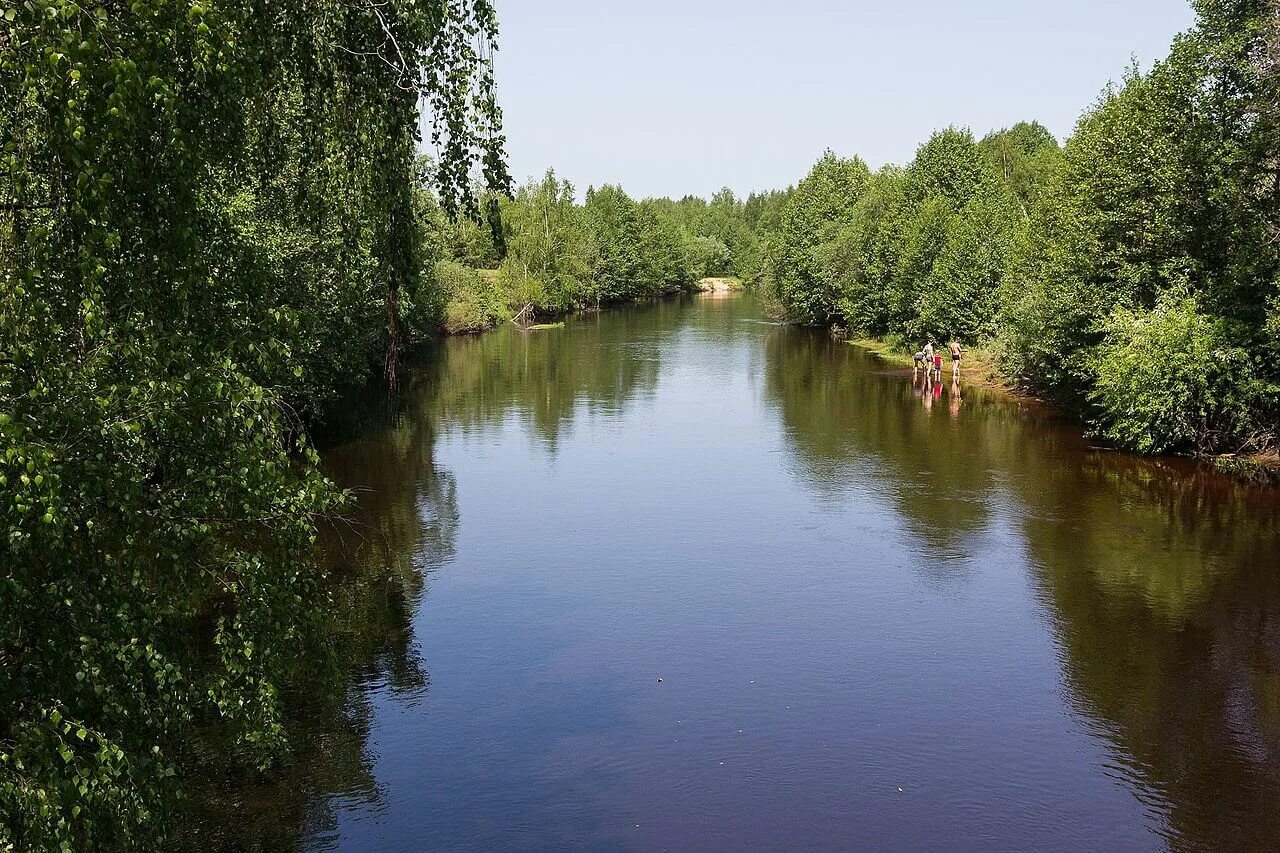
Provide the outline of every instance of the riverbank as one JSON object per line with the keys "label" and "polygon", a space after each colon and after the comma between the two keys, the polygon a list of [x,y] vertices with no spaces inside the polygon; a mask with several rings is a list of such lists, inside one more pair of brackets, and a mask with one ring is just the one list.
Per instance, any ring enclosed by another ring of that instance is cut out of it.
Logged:
{"label": "riverbank", "polygon": [[725,277],[707,277],[700,279],[697,283],[697,289],[703,292],[720,293],[730,293],[742,291],[744,287],[743,282],[738,277],[729,276]]}
{"label": "riverbank", "polygon": [[[1226,454],[1193,458],[1219,472],[1250,484],[1272,488],[1280,488],[1280,453],[1266,453]],[[1031,401],[1057,409],[1051,404],[1019,387],[1001,372],[994,354],[983,348],[965,349],[960,376],[967,382],[979,385],[988,390],[1020,400]],[[900,350],[891,343],[877,338],[850,338],[845,341],[870,353],[887,364],[904,369],[911,369],[914,363],[911,355]],[[950,369],[944,353],[944,378],[949,377]]]}
{"label": "riverbank", "polygon": [[[962,360],[961,375],[964,380],[1011,397],[1030,400],[1037,399],[1019,388],[1000,373],[994,354],[982,348],[965,349]],[[912,355],[898,349],[885,340],[870,338],[847,338],[846,342],[869,352],[887,364],[907,369],[913,368],[914,363]],[[951,372],[948,356],[944,353],[944,378],[949,379]]]}
{"label": "riverbank", "polygon": [[741,289],[741,282],[731,278],[702,279],[627,298],[603,300],[594,304],[584,304],[566,309],[546,304],[545,294],[533,296],[517,295],[504,285],[500,269],[494,268],[473,268],[454,263],[445,263],[436,269],[441,288],[447,295],[438,332],[443,337],[481,334],[509,322],[524,330],[542,330],[561,327],[565,318],[577,314],[697,292],[731,293]]}
{"label": "riverbank", "polygon": [[1211,459],[1215,469],[1238,479],[1257,485],[1280,489],[1280,454],[1270,453],[1268,454],[1249,454],[1243,455],[1225,454]]}

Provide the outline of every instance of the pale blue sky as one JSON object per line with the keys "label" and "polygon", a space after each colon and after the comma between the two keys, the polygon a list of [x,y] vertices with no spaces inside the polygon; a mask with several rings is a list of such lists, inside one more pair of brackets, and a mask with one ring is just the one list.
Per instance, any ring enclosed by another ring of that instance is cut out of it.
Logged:
{"label": "pale blue sky", "polygon": [[633,196],[709,194],[725,184],[740,192],[785,186],[800,178],[825,148],[861,156],[873,166],[906,161],[933,129],[951,124],[970,127],[978,134],[1024,119],[1038,119],[1061,138],[1069,133],[1082,110],[1136,57],[1144,67],[1166,54],[1171,38],[1194,20],[1187,0],[899,0],[892,2],[817,0],[645,0],[497,0],[501,31],[497,70],[513,175],[519,182],[552,166],[579,186],[620,182]]}

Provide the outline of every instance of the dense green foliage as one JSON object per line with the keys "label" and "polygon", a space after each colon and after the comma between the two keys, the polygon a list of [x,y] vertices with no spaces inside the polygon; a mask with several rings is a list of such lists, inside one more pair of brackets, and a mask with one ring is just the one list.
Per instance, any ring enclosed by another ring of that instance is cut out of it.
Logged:
{"label": "dense green foliage", "polygon": [[476,332],[485,330],[492,327],[506,316],[506,304],[496,276],[487,270],[482,272],[454,261],[441,260],[434,267],[436,292],[444,303],[441,325],[444,331],[451,334]]}
{"label": "dense green foliage", "polygon": [[831,289],[823,286],[823,273],[827,254],[841,223],[850,217],[869,180],[869,170],[860,159],[841,160],[828,151],[796,188],[782,214],[777,256],[772,272],[776,292],[791,317],[801,322],[820,323],[832,319],[835,299]]}
{"label": "dense green foliage", "polygon": [[590,292],[597,303],[659,295],[692,284],[697,274],[695,269],[696,247],[690,248],[688,235],[682,233],[672,218],[663,215],[652,202],[634,202],[618,187],[605,186],[597,190],[588,190],[584,210],[588,230],[592,288]]}
{"label": "dense green foliage", "polygon": [[791,319],[803,323],[840,323],[862,334],[921,344],[954,338],[994,348],[1005,371],[1018,382],[1078,410],[1104,437],[1142,452],[1268,450],[1276,444],[1280,391],[1275,358],[1280,300],[1280,231],[1276,163],[1280,126],[1276,68],[1277,22],[1273,6],[1261,0],[1199,0],[1197,27],[1177,39],[1170,55],[1145,74],[1133,70],[1082,117],[1075,135],[1062,147],[1039,125],[1025,122],[977,141],[966,131],[948,128],[932,136],[906,168],[886,167],[868,179],[858,163],[825,156],[788,199],[767,268],[769,284]]}
{"label": "dense green foliage", "polygon": [[651,298],[694,288],[700,278],[736,274],[757,282],[763,273],[764,255],[757,229],[750,224],[753,207],[758,220],[768,197],[779,210],[781,193],[738,201],[729,190],[722,190],[709,202],[694,198],[633,200],[619,185],[587,189],[583,203],[576,203],[574,187],[549,170],[542,179],[523,184],[511,198],[499,198],[501,258],[490,233],[473,223],[451,221],[440,212],[428,184],[419,189],[419,203],[426,211],[422,258],[450,260],[474,268],[498,267],[498,276],[465,274],[454,264],[435,265],[436,293],[442,298],[440,325],[448,332],[479,331],[505,319],[525,320],[613,303]]}
{"label": "dense green foliage", "polygon": [[1170,445],[1213,446],[1224,436],[1246,435],[1252,416],[1247,402],[1262,395],[1249,352],[1234,344],[1225,321],[1202,312],[1195,298],[1178,289],[1164,293],[1152,310],[1117,307],[1103,322],[1103,341],[1088,351],[1096,384],[1090,395],[1102,411],[1117,415],[1104,421],[1104,434],[1119,443],[1146,452]]}
{"label": "dense green foliage", "polygon": [[300,434],[298,412],[315,411],[340,387],[365,378],[375,362],[393,378],[398,349],[435,310],[422,279],[425,222],[414,195],[420,95],[431,108],[439,160],[430,179],[444,216],[477,207],[468,179],[472,163],[482,163],[489,184],[503,187],[502,143],[486,54],[496,28],[493,10],[484,0],[390,3],[244,0],[106,2],[26,0],[0,4],[0,357],[0,530],[5,538],[0,597],[0,849],[112,848],[148,844],[163,832],[179,781],[211,742],[232,767],[268,769],[287,746],[280,691],[312,663],[327,588],[311,557],[316,521],[339,501]]}

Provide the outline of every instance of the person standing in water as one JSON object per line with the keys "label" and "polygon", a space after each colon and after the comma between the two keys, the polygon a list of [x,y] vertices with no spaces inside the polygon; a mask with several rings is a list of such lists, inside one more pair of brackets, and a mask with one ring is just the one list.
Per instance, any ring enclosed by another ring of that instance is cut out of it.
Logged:
{"label": "person standing in water", "polygon": [[960,366],[962,354],[962,347],[958,340],[953,337],[949,344],[949,348],[952,365],[953,380],[958,380],[960,372]]}

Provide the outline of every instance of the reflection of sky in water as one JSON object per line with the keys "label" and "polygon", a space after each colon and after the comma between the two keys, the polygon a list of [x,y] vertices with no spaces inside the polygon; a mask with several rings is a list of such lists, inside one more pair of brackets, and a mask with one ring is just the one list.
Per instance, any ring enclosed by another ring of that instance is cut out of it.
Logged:
{"label": "reflection of sky in water", "polygon": [[387,677],[367,679],[356,699],[370,709],[366,748],[379,796],[330,796],[310,846],[350,849],[744,848],[1148,848],[1232,842],[1253,847],[1279,838],[1280,710],[1276,504],[1210,478],[1088,450],[1076,433],[1031,410],[968,387],[953,417],[947,391],[927,411],[906,378],[825,335],[761,324],[750,298],[669,302],[570,320],[565,329],[525,334],[510,329],[447,344],[402,401],[405,422],[348,471],[388,486],[373,518],[427,575],[427,591],[409,604],[406,644],[424,660],[419,688],[399,691]]}

